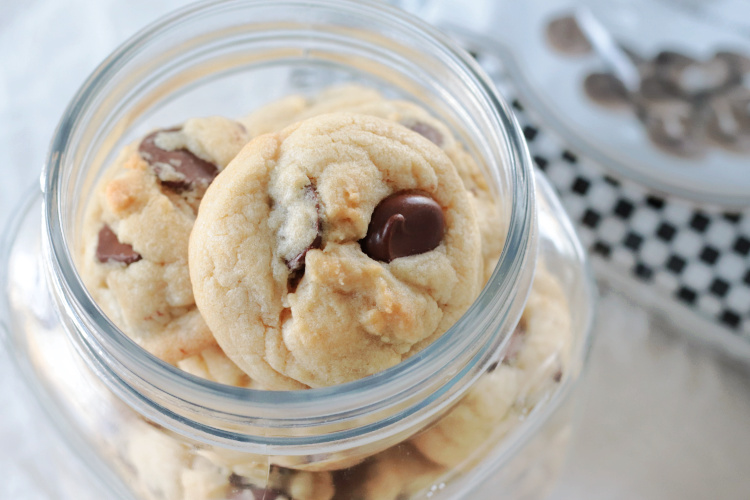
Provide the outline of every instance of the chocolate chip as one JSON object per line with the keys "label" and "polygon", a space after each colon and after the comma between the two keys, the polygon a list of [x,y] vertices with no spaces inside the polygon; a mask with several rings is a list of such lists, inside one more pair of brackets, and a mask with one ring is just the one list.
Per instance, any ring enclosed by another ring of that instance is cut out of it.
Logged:
{"label": "chocolate chip", "polygon": [[739,87],[725,94],[725,97],[729,104],[733,116],[744,133],[750,131],[750,89],[743,87]]}
{"label": "chocolate chip", "polygon": [[750,152],[750,99],[746,96],[738,97],[738,93],[724,95],[710,100],[710,112],[706,127],[708,136],[719,145],[733,151],[740,152]]}
{"label": "chocolate chip", "polygon": [[681,94],[680,90],[673,82],[661,79],[655,76],[644,78],[641,82],[637,98],[642,101],[660,101],[681,98]]}
{"label": "chocolate chip", "polygon": [[718,58],[713,58],[704,62],[696,62],[686,66],[675,73],[674,78],[675,83],[683,94],[694,96],[702,94],[713,93],[729,87],[740,82],[740,73],[733,71],[733,67],[726,59]]}
{"label": "chocolate chip", "polygon": [[365,238],[360,241],[361,248],[367,255],[376,260],[390,262],[397,258],[424,253],[436,248],[442,240],[445,228],[444,216],[440,205],[427,193],[417,190],[406,190],[388,196],[375,207]]}
{"label": "chocolate chip", "polygon": [[[664,50],[649,60],[632,51],[626,49],[628,56],[638,68],[641,78],[640,89],[627,95],[637,117],[642,123],[651,142],[665,152],[685,158],[702,157],[711,144],[737,152],[750,153],[750,90],[743,86],[743,76],[750,72],[750,58],[740,53],[732,51],[718,51],[708,61],[700,61],[677,51]],[[588,75],[584,83],[585,92],[595,102],[606,105],[620,100],[620,90],[609,86],[605,76]]]}
{"label": "chocolate chip", "polygon": [[322,218],[320,212],[320,206],[319,197],[316,188],[312,185],[305,186],[305,195],[314,201],[317,214],[316,225],[316,235],[313,240],[304,250],[294,257],[285,262],[290,271],[288,279],[288,287],[293,291],[298,285],[304,275],[306,254],[309,250],[322,248]]}
{"label": "chocolate chip", "polygon": [[438,146],[442,146],[444,140],[443,136],[437,129],[432,126],[428,124],[423,122],[418,121],[406,127],[423,136]]}
{"label": "chocolate chip", "polygon": [[508,364],[516,359],[525,342],[526,328],[525,321],[522,319],[518,324],[511,335],[505,355],[503,359],[503,364]]}
{"label": "chocolate chip", "polygon": [[121,243],[116,235],[109,226],[105,225],[101,229],[98,235],[98,243],[96,251],[96,256],[99,261],[103,263],[108,262],[121,262],[127,265],[141,260],[142,256],[133,250],[132,245]]}
{"label": "chocolate chip", "polygon": [[554,49],[562,53],[570,55],[583,55],[591,52],[592,48],[590,43],[581,30],[574,16],[567,15],[551,20],[547,26],[546,31],[547,40]]}
{"label": "chocolate chip", "polygon": [[622,82],[614,75],[607,73],[593,73],[588,75],[584,81],[584,89],[589,98],[601,105],[610,106],[624,106],[629,104],[628,93]]}
{"label": "chocolate chip", "polygon": [[660,109],[652,108],[648,110],[642,120],[647,129],[647,133],[651,141],[666,152],[686,158],[701,156],[705,151],[702,136],[701,123],[692,107],[675,102],[673,108],[664,107]]}
{"label": "chocolate chip", "polygon": [[735,141],[740,133],[740,125],[735,119],[729,102],[725,99],[714,99],[711,104],[711,114],[708,127],[709,134],[715,139],[723,143],[730,143]]}
{"label": "chocolate chip", "polygon": [[553,380],[558,383],[562,380],[563,373],[561,369],[558,369],[553,376]]}
{"label": "chocolate chip", "polygon": [[654,59],[655,64],[663,68],[681,68],[693,63],[696,62],[695,59],[673,50],[663,50],[656,55]]}
{"label": "chocolate chip", "polygon": [[244,488],[250,485],[249,484],[244,477],[239,475],[235,473],[231,473],[228,479],[231,486],[239,488]]}
{"label": "chocolate chip", "polygon": [[139,145],[139,152],[143,159],[149,163],[164,186],[177,192],[191,189],[196,186],[208,186],[218,174],[218,168],[213,164],[198,157],[187,149],[183,148],[170,151],[162,149],[156,145],[155,141],[158,134],[177,131],[181,129],[173,129],[158,130],[146,136]]}

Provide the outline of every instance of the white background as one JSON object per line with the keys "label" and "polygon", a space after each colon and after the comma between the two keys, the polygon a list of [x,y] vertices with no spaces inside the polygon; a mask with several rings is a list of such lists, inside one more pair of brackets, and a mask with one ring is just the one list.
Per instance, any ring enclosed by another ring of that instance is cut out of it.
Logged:
{"label": "white background", "polygon": [[[568,466],[553,495],[554,500],[652,499],[657,500],[750,499],[750,378],[747,367],[723,359],[704,347],[688,344],[682,335],[668,332],[651,324],[649,316],[615,293],[607,292],[602,300],[580,423]],[[56,123],[77,87],[108,53],[138,29],[184,2],[173,0],[0,0],[0,179],[0,226],[8,219],[26,188],[36,182]],[[60,481],[84,481],[70,464],[57,461],[52,451],[57,442],[36,407],[27,399],[6,351],[0,350],[0,465],[4,480],[0,481],[0,499],[62,499]]]}

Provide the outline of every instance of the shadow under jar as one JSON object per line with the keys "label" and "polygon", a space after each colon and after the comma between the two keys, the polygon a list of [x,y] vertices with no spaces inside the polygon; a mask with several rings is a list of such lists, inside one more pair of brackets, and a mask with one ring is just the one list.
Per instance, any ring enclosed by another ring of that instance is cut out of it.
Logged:
{"label": "shadow under jar", "polygon": [[[6,235],[1,279],[8,298],[1,303],[8,344],[28,382],[81,459],[112,497],[155,499],[317,499],[493,498],[498,490],[507,498],[543,498],[559,471],[571,429],[574,396],[584,364],[593,309],[593,285],[580,244],[548,184],[539,173],[535,181],[530,158],[514,116],[474,61],[432,28],[385,4],[336,0],[309,1],[219,1],[182,10],[138,34],[109,57],[85,83],[68,108],[55,135],[42,181],[43,194],[32,193]],[[384,96],[416,102],[447,126],[480,168],[499,206],[504,237],[502,254],[485,287],[468,311],[442,336],[406,361],[365,379],[325,388],[280,392],[233,387],[198,378],[152,356],[123,334],[102,312],[85,287],[78,270],[85,207],[107,167],[123,147],[151,131],[203,115],[239,116],[288,94],[312,95],[331,86],[352,83],[379,90]],[[533,331],[554,332],[553,336],[532,336]]]}

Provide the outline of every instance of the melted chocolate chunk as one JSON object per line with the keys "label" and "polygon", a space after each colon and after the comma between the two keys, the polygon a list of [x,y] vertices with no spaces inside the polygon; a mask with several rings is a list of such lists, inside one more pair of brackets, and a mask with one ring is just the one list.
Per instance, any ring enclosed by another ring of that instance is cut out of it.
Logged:
{"label": "melted chocolate chunk", "polygon": [[291,259],[287,260],[286,264],[290,271],[288,281],[288,285],[291,290],[295,290],[304,275],[305,263],[305,258],[308,251],[314,249],[320,249],[322,246],[322,220],[320,212],[320,206],[318,194],[314,186],[310,185],[305,187],[306,195],[312,198],[315,202],[316,211],[318,216],[316,220],[316,235],[311,244],[300,253]]}
{"label": "melted chocolate chunk", "polygon": [[365,238],[360,241],[361,248],[367,255],[376,260],[390,262],[397,258],[424,253],[436,248],[442,240],[445,229],[444,215],[440,206],[429,194],[416,190],[406,190],[388,196],[375,207]]}
{"label": "melted chocolate chunk", "polygon": [[444,138],[442,134],[436,129],[430,125],[426,123],[419,121],[407,126],[409,129],[421,135],[429,140],[438,146],[442,146]]}
{"label": "melted chocolate chunk", "polygon": [[121,262],[127,265],[141,260],[142,256],[133,250],[132,245],[121,243],[116,235],[109,226],[105,225],[100,231],[98,237],[98,243],[96,251],[96,256],[99,261],[103,263],[108,262]]}
{"label": "melted chocolate chunk", "polygon": [[164,132],[174,132],[180,129],[171,129],[159,130],[146,136],[139,145],[139,152],[143,159],[148,162],[164,186],[177,192],[191,189],[197,185],[208,186],[218,174],[218,168],[213,164],[198,157],[187,149],[183,148],[170,151],[162,149],[156,145],[155,139],[158,134]]}

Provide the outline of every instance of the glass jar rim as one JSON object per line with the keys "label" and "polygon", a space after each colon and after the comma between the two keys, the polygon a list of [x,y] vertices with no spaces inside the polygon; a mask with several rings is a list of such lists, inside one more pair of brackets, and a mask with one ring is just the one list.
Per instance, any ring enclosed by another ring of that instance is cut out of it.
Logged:
{"label": "glass jar rim", "polygon": [[[460,381],[465,381],[470,368],[509,340],[507,323],[516,321],[520,311],[510,311],[508,303],[519,290],[519,280],[525,267],[534,264],[536,251],[531,242],[536,223],[533,176],[529,152],[513,113],[475,61],[446,36],[424,22],[380,1],[320,0],[314,2],[294,0],[217,0],[183,8],[142,30],[114,51],[89,77],[68,106],[55,133],[43,175],[45,241],[52,286],[69,301],[62,305],[77,334],[73,336],[78,347],[97,360],[97,368],[121,367],[114,374],[121,379],[112,389],[145,415],[174,430],[207,436],[226,444],[235,440],[273,446],[292,443],[299,445],[346,440],[387,428],[398,433],[397,423],[433,403]],[[62,197],[65,161],[70,155],[72,133],[107,81],[117,75],[127,61],[159,37],[185,21],[209,11],[238,5],[269,6],[280,9],[307,8],[329,9],[390,23],[415,37],[462,73],[466,83],[483,101],[483,107],[506,141],[513,201],[504,248],[492,276],[469,310],[447,331],[420,352],[397,365],[370,377],[336,386],[298,391],[262,391],[228,386],[193,377],[145,352],[115,326],[94,303],[79,275],[64,230]],[[280,427],[325,425],[334,417],[345,422],[400,406],[406,399],[413,402],[404,410],[399,410],[366,425],[320,435],[286,437],[249,435],[235,430],[238,426],[275,420]],[[432,380],[449,366],[454,371],[442,386],[436,387]],[[487,325],[498,318],[507,332],[502,336]],[[209,414],[216,424],[207,424],[191,417]],[[463,367],[454,364],[461,354],[466,361]],[[170,411],[177,406],[186,413]]]}

